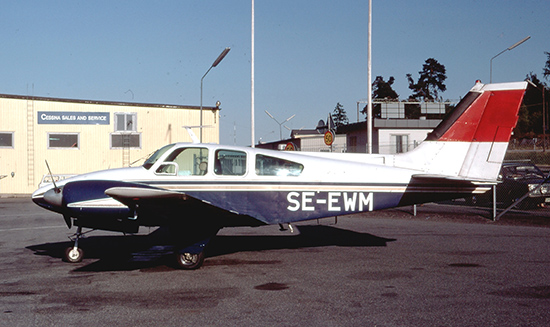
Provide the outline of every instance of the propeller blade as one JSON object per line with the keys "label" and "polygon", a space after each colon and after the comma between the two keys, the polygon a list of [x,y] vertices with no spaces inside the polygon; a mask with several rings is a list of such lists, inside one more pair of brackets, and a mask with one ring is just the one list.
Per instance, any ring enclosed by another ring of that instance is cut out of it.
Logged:
{"label": "propeller blade", "polygon": [[51,171],[48,163],[46,159],[45,161],[46,165],[51,178],[52,182],[54,186],[54,189],[56,193],[59,193],[59,189],[56,184],[52,173]]}

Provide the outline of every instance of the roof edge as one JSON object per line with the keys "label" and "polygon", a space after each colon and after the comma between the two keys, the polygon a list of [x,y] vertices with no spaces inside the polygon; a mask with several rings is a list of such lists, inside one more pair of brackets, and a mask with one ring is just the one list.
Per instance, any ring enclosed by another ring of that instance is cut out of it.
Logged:
{"label": "roof edge", "polygon": [[[148,103],[116,101],[90,100],[77,99],[59,98],[50,97],[32,96],[27,96],[7,94],[0,94],[0,98],[23,100],[43,101],[60,102],[69,103],[92,104],[105,105],[124,106],[147,107],[159,108],[172,109],[194,109],[199,110],[201,106],[181,105],[168,104]],[[220,110],[220,107],[204,106],[203,105],[202,109],[213,110]]]}

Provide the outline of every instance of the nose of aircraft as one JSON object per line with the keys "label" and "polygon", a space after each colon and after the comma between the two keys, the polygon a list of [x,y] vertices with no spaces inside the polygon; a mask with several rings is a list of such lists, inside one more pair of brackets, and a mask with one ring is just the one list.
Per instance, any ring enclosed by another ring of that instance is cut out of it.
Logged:
{"label": "nose of aircraft", "polygon": [[61,207],[63,198],[62,190],[57,188],[54,188],[49,190],[45,193],[43,198],[45,202],[46,202],[51,205],[57,207]]}

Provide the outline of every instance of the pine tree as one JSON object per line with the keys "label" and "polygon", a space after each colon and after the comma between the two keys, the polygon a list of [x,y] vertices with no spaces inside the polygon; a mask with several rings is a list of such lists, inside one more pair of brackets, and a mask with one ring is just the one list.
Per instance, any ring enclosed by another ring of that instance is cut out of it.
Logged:
{"label": "pine tree", "polygon": [[340,126],[348,124],[349,122],[346,112],[341,104],[338,102],[331,116],[333,120],[336,127],[337,128]]}
{"label": "pine tree", "polygon": [[382,76],[377,76],[375,80],[372,85],[373,85],[373,94],[372,99],[387,99],[398,100],[399,96],[392,87],[395,80],[393,76],[390,76],[389,80],[386,82]]}
{"label": "pine tree", "polygon": [[543,75],[545,79],[549,79],[548,78],[550,75],[550,52],[545,52],[548,58],[546,62],[545,67],[543,69]]}
{"label": "pine tree", "polygon": [[446,91],[446,86],[444,82],[447,77],[445,76],[446,71],[445,66],[441,64],[433,58],[428,58],[423,66],[423,70],[419,72],[419,78],[417,83],[415,84],[411,74],[406,74],[409,84],[409,88],[414,91],[410,98],[427,101],[435,101],[438,97],[438,90],[442,92]]}

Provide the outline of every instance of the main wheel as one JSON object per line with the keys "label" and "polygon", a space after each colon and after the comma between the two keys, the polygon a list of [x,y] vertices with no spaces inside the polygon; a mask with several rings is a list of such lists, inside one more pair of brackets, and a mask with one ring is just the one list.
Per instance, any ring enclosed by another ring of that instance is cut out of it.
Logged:
{"label": "main wheel", "polygon": [[75,263],[81,262],[83,258],[84,253],[82,249],[73,247],[69,247],[65,250],[65,254],[64,259],[66,262]]}
{"label": "main wheel", "polygon": [[193,254],[195,253],[177,253],[175,254],[176,262],[176,267],[182,269],[186,270],[190,270],[197,269],[201,267],[204,261],[204,252]]}

